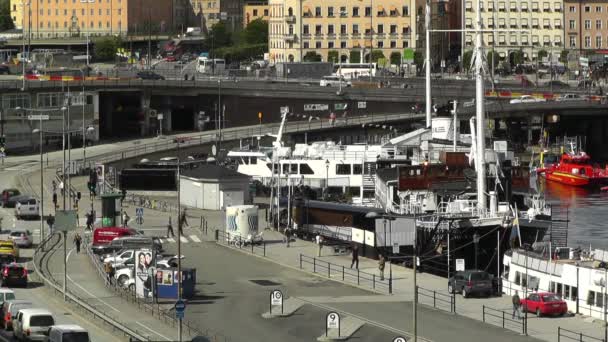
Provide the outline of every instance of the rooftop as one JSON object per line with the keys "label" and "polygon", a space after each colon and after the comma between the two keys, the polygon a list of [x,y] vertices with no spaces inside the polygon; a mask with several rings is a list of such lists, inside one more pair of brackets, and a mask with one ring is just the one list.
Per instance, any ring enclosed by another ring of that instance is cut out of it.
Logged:
{"label": "rooftop", "polygon": [[230,169],[215,165],[200,165],[199,167],[191,169],[185,169],[181,170],[181,175],[191,178],[198,179],[247,179],[252,178],[249,176]]}

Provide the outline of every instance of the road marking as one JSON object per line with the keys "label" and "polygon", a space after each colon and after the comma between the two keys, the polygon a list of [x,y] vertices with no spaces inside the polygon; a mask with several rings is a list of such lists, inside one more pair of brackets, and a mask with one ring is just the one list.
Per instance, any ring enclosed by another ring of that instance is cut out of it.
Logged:
{"label": "road marking", "polygon": [[167,238],[167,241],[173,243],[175,243],[176,242],[174,238]]}
{"label": "road marking", "polygon": [[164,242],[164,240],[160,238],[158,240],[162,245]]}
{"label": "road marking", "polygon": [[199,243],[202,241],[195,235],[190,235],[190,237],[189,235],[190,239],[197,243]]}
{"label": "road marking", "polygon": [[185,237],[180,235],[180,241],[183,243],[187,243],[190,241]]}
{"label": "road marking", "polygon": [[159,333],[143,324],[137,321],[136,323],[148,330],[161,337],[168,341],[172,341],[173,340]]}
{"label": "road marking", "polygon": [[[117,312],[121,312],[118,310],[109,304],[104,301],[100,299],[92,293],[87,290],[80,285],[72,279],[68,272],[67,278],[75,285],[94,299],[98,300],[98,301],[107,306],[113,310]],[[70,257],[72,252],[74,251],[74,248],[71,248],[66,257],[66,263],[68,263]]]}

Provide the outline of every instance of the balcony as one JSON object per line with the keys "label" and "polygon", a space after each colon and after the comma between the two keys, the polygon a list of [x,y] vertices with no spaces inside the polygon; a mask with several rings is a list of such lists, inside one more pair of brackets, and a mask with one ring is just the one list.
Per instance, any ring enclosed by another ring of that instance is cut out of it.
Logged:
{"label": "balcony", "polygon": [[295,34],[284,34],[284,40],[287,42],[293,42],[297,40],[297,38]]}
{"label": "balcony", "polygon": [[391,38],[393,38],[398,37],[398,33],[396,32],[390,32],[389,34]]}
{"label": "balcony", "polygon": [[302,34],[302,39],[310,40],[309,39],[311,38],[311,34],[309,33],[306,33]]}
{"label": "balcony", "polygon": [[385,37],[385,33],[384,32],[380,32],[376,34],[376,37],[379,38],[383,38]]}
{"label": "balcony", "polygon": [[286,16],[285,19],[286,22],[289,23],[295,23],[296,21],[296,16]]}
{"label": "balcony", "polygon": [[352,34],[352,38],[359,38],[361,36],[360,32],[356,31],[358,32],[353,32]]}

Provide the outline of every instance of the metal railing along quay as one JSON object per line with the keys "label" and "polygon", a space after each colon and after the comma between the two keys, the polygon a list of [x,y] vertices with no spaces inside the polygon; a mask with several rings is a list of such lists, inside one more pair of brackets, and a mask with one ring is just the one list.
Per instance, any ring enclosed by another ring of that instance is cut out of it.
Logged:
{"label": "metal railing along quay", "polygon": [[512,312],[509,312],[505,309],[495,309],[485,305],[482,305],[482,318],[484,323],[489,323],[495,325],[502,326],[502,328],[517,331],[521,331],[521,334],[527,335],[527,315],[522,314],[523,318],[517,319],[512,318]]}
{"label": "metal railing along quay", "polygon": [[[131,340],[136,341],[150,341],[149,337],[141,333],[135,329],[132,329],[126,326],[105,313],[95,308],[69,291],[66,291],[65,297],[83,311],[106,324],[110,326],[114,331],[118,331],[126,336]],[[59,236],[54,234],[48,236],[45,240],[40,242],[35,251],[33,263],[35,272],[44,285],[47,285],[57,293],[64,293],[61,285],[55,281],[52,277],[47,278],[42,271],[43,262],[52,250],[52,248],[47,248],[45,251],[46,244]],[[59,242],[62,240],[59,237]]]}
{"label": "metal railing along quay", "polygon": [[300,254],[299,259],[299,268],[303,270],[307,270],[317,274],[325,276],[330,279],[338,279],[344,282],[349,282],[364,287],[371,287],[371,289],[392,294],[392,278],[388,277],[381,279],[378,275],[355,269],[349,268],[343,265],[339,265],[316,258]]}
{"label": "metal railing along quay", "polygon": [[433,308],[445,311],[452,313],[456,313],[456,303],[455,296],[424,288],[417,286],[415,291],[417,291],[416,296],[418,303],[433,307]]}
{"label": "metal railing along quay", "polygon": [[558,328],[558,342],[565,341],[588,342],[606,342],[606,339],[598,338],[587,335],[580,332],[573,331],[559,327]]}

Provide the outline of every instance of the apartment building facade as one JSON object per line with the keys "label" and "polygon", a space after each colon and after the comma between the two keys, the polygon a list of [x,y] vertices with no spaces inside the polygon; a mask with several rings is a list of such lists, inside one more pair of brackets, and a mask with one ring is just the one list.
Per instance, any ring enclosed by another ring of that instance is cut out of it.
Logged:
{"label": "apartment building facade", "polygon": [[220,0],[189,0],[190,9],[189,10],[188,26],[199,27],[206,33],[210,31],[212,26],[219,22],[221,18],[220,9]]}
{"label": "apartment building facade", "polygon": [[252,21],[257,19],[261,19],[265,21],[269,21],[269,8],[268,1],[252,1],[248,2],[245,2],[243,9],[244,10],[243,17],[243,27],[245,27]]}
{"label": "apartment building facade", "polygon": [[[483,29],[494,29],[498,31],[484,33],[484,42],[487,49],[493,49],[499,54],[501,58],[510,61],[514,51],[522,50],[526,61],[536,60],[539,51],[544,50],[550,55],[559,56],[564,46],[564,21],[563,0],[544,1],[540,0],[493,0],[489,1],[480,0],[482,24]],[[464,28],[471,29],[475,27],[476,13],[476,5],[474,0],[464,0]],[[473,49],[475,37],[474,33],[465,33],[463,45],[465,51]]]}
{"label": "apartment building facade", "polygon": [[565,24],[565,47],[572,50],[599,50],[608,48],[608,1],[578,1],[564,0]]}
{"label": "apartment building facade", "polygon": [[329,51],[337,51],[340,60],[334,62],[359,62],[368,60],[373,50],[379,50],[387,60],[394,53],[403,54],[403,49],[416,48],[415,0],[398,1],[394,0],[359,1],[335,0],[313,0],[309,1],[295,0],[269,0],[269,53],[271,62],[303,61],[305,56],[311,51],[320,55],[322,61],[328,61]]}
{"label": "apartment building facade", "polygon": [[11,18],[17,28],[24,28],[25,35],[34,38],[53,38],[92,35],[123,35],[130,33],[144,32],[150,26],[157,32],[169,32],[175,28],[174,15],[174,0],[32,0],[28,1],[16,0],[10,0]]}

